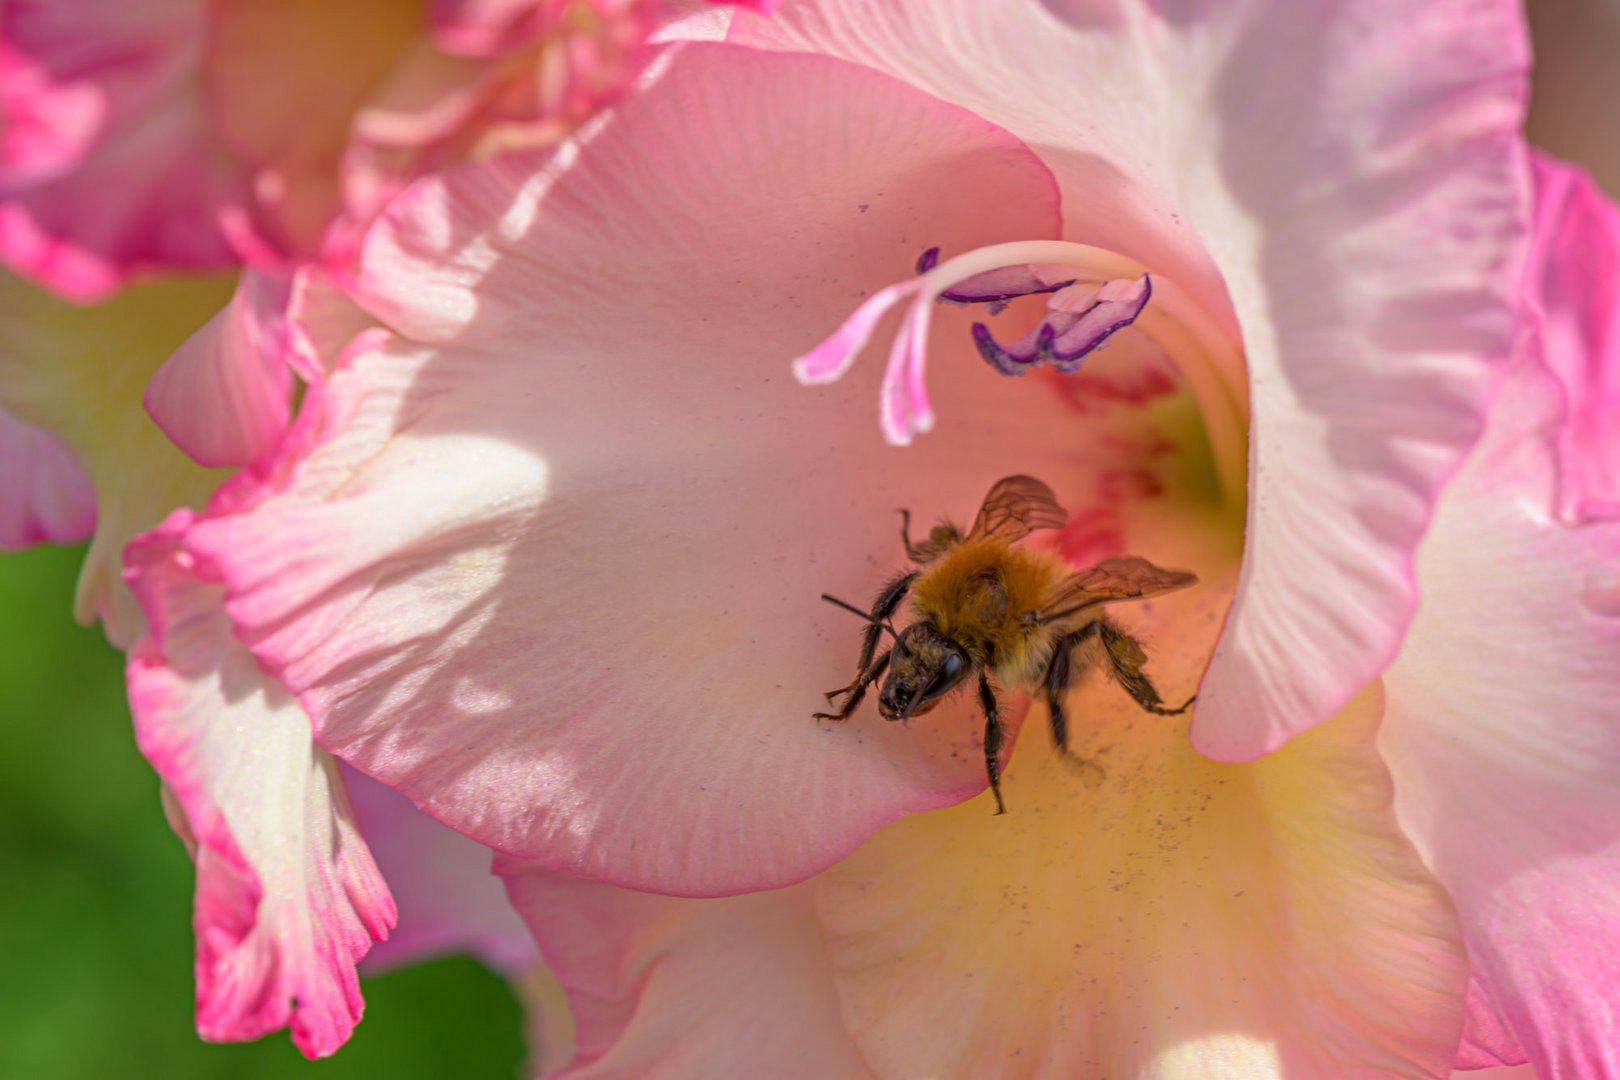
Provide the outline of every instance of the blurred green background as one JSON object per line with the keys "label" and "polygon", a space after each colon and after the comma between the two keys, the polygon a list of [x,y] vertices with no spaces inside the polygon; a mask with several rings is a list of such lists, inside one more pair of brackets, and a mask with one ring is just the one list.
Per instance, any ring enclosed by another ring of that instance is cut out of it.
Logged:
{"label": "blurred green background", "polygon": [[349,1044],[333,1058],[310,1064],[281,1032],[247,1045],[207,1045],[192,1030],[191,865],[159,806],[157,780],[134,747],[123,689],[121,658],[99,634],[74,624],[69,610],[82,549],[46,548],[0,558],[0,881],[0,1077],[40,1080],[142,1076],[172,1078],[371,1077],[519,1077],[524,1055],[519,1007],[505,982],[468,958],[443,959],[365,979],[366,1015]]}

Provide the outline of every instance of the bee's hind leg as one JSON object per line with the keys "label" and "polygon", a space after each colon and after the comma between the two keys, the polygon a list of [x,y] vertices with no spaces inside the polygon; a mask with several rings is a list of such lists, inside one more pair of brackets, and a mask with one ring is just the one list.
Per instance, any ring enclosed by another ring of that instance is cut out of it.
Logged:
{"label": "bee's hind leg", "polygon": [[1098,787],[1106,773],[1097,761],[1077,754],[1068,747],[1067,718],[1063,699],[1067,692],[1073,675],[1072,657],[1075,651],[1098,634],[1101,622],[1093,622],[1062,639],[1054,653],[1046,674],[1044,689],[1049,711],[1049,720],[1054,746],[1061,757],[1081,772],[1083,780],[1090,787]]}
{"label": "bee's hind leg", "polygon": [[1003,729],[999,719],[998,703],[986,676],[981,672],[979,679],[980,702],[986,717],[986,727],[984,737],[984,745],[988,778],[997,806],[996,815],[1006,814],[1000,787],[1000,764],[999,757],[1003,736]]}
{"label": "bee's hind leg", "polygon": [[1105,653],[1111,670],[1117,680],[1145,711],[1159,715],[1177,715],[1186,711],[1196,699],[1196,695],[1176,708],[1165,708],[1162,697],[1142,669],[1147,661],[1147,655],[1137,640],[1106,619],[1094,624],[1099,627]]}
{"label": "bee's hind leg", "polygon": [[847,721],[858,706],[870,684],[882,675],[889,665],[891,653],[886,651],[875,659],[845,691],[849,695],[837,713],[814,713],[813,718],[819,720]]}

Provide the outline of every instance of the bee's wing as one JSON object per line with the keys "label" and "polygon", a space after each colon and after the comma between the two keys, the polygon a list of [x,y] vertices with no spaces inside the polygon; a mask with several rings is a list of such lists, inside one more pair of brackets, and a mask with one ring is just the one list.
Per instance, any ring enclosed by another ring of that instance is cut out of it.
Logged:
{"label": "bee's wing", "polygon": [[1112,601],[1147,598],[1195,584],[1198,577],[1189,571],[1163,569],[1139,556],[1122,556],[1108,559],[1090,568],[1071,575],[1062,582],[1035,616],[1035,622],[1044,623],[1069,616],[1085,608]]}
{"label": "bee's wing", "polygon": [[1004,478],[996,482],[987,494],[966,540],[994,537],[1010,545],[1037,529],[1061,528],[1067,521],[1066,511],[1057,503],[1050,488],[1043,482],[1029,476],[1020,474]]}

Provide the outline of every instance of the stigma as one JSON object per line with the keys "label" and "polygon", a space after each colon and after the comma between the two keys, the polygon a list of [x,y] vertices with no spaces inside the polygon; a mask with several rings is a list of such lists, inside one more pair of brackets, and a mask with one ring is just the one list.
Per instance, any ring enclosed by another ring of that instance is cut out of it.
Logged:
{"label": "stigma", "polygon": [[916,261],[916,276],[881,289],[859,306],[827,339],[794,361],[793,372],[802,385],[818,385],[836,381],[847,372],[871,337],[882,316],[904,300],[910,305],[892,344],[880,393],[880,423],[885,439],[893,445],[905,445],[935,425],[926,389],[926,356],[932,309],[937,302],[983,307],[989,315],[1000,313],[1013,299],[1044,294],[1046,307],[1037,324],[1019,339],[1005,344],[996,339],[985,322],[974,322],[971,331],[978,353],[1000,374],[1018,377],[1042,365],[1070,374],[1118,332],[1132,325],[1153,300],[1153,281],[1145,269],[1113,253],[1080,244],[1058,241],[1032,241],[986,246],[941,262],[939,248],[930,248]]}

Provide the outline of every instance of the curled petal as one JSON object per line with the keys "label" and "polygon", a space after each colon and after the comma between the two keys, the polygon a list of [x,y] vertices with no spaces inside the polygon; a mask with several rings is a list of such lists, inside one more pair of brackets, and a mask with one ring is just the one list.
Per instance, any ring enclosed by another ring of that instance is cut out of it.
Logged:
{"label": "curled petal", "polygon": [[1559,479],[1561,510],[1573,522],[1620,515],[1620,388],[1620,308],[1612,292],[1620,283],[1620,214],[1585,173],[1537,155],[1533,158],[1537,219],[1527,275],[1527,289],[1540,316],[1546,359],[1567,392],[1569,410],[1559,440]]}
{"label": "curled petal", "polygon": [[366,957],[368,972],[451,952],[469,952],[496,970],[516,976],[537,962],[533,940],[508,901],[500,879],[493,873],[491,850],[433,820],[400,794],[346,766],[341,771],[368,846],[396,902],[400,918],[392,934]]}
{"label": "curled petal", "polygon": [[68,449],[48,431],[18,419],[0,407],[0,471],[6,478],[0,485],[0,550],[16,550],[42,543],[74,543],[88,538],[94,529],[96,515],[95,493],[86,472]]}
{"label": "curled petal", "polygon": [[182,810],[197,869],[195,915],[198,1031],[205,1039],[244,1041],[288,1025],[295,1043],[309,1058],[329,1055],[345,1042],[363,1010],[355,964],[395,923],[395,906],[359,832],[335,760],[313,745],[307,717],[284,688],[267,676],[232,636],[221,603],[221,587],[207,579],[178,543],[193,516],[183,510],[129,547],[129,577],[148,618],[148,631],[131,649],[127,680],[138,742]]}
{"label": "curled petal", "polygon": [[231,302],[197,332],[154,374],[142,398],[145,408],[165,434],[201,466],[218,467],[247,464],[268,451],[284,432],[290,417],[293,378],[289,360],[290,345],[285,324],[291,281],[250,270],[243,274]]}

